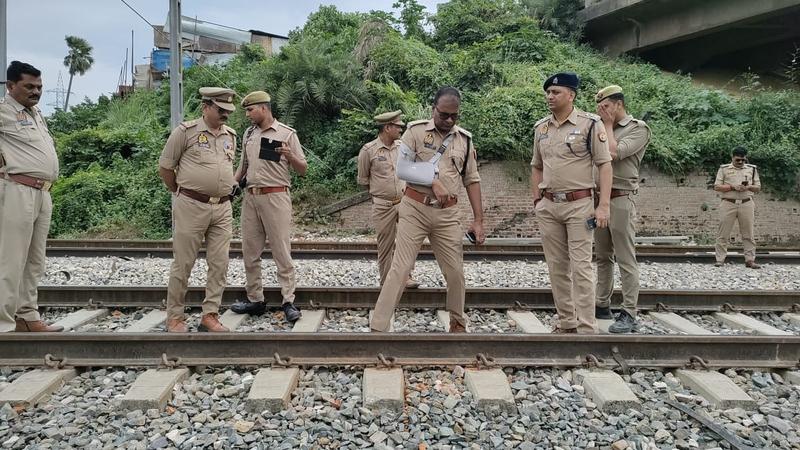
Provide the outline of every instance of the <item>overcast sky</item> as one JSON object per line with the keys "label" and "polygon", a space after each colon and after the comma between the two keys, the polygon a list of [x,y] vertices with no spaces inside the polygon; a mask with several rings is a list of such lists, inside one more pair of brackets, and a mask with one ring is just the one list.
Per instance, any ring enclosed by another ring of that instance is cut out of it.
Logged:
{"label": "overcast sky", "polygon": [[[94,100],[100,95],[116,91],[127,48],[131,47],[131,30],[135,31],[134,56],[136,65],[150,62],[145,58],[153,47],[153,30],[120,0],[8,0],[7,20],[8,30],[7,41],[8,61],[19,60],[30,63],[43,71],[44,90],[55,89],[60,71],[66,89],[69,75],[62,63],[67,50],[64,39],[68,34],[85,38],[93,46],[94,66],[82,77],[76,76],[73,82],[70,104],[80,103],[86,96]],[[310,14],[324,4],[332,4],[344,11],[363,11],[376,10],[393,11],[392,6],[395,0],[375,0],[369,1],[341,0],[321,3],[304,0],[280,1],[230,0],[182,0],[182,15],[246,30],[255,29],[285,36],[292,30],[303,25]],[[163,25],[168,15],[169,0],[125,0],[152,24]],[[53,109],[54,93],[46,91],[39,105],[48,115]],[[420,4],[425,5],[430,13],[435,12],[435,5],[443,0],[419,0]]]}

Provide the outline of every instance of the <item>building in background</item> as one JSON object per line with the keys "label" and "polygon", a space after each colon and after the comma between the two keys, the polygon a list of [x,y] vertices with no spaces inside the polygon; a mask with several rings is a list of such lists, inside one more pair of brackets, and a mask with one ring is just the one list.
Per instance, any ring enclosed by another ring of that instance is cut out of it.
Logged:
{"label": "building in background", "polygon": [[[181,36],[183,56],[182,61],[184,69],[197,64],[219,64],[230,60],[244,44],[259,44],[269,57],[278,54],[282,46],[288,42],[288,37],[257,30],[244,30],[183,16],[181,23]],[[154,26],[154,48],[151,53],[150,64],[143,64],[135,66],[134,85],[136,89],[153,89],[158,87],[162,79],[168,74],[170,57],[169,38],[169,19],[164,26]]]}

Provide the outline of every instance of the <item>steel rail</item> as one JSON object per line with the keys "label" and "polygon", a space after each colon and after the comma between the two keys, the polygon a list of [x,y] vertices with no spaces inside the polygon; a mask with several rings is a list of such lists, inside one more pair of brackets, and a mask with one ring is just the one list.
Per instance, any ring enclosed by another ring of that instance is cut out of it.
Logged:
{"label": "steel rail", "polygon": [[[50,247],[47,251],[47,257],[105,257],[110,256],[134,258],[152,257],[157,258],[173,258],[172,249],[166,248],[112,248],[108,247],[82,248]],[[485,249],[464,249],[463,258],[467,261],[486,260],[509,261],[544,261],[543,251],[520,251]],[[294,259],[329,259],[342,260],[377,259],[377,250],[357,249],[353,250],[333,249],[293,249],[291,253]],[[693,252],[689,253],[646,253],[640,252],[636,255],[637,261],[644,262],[667,263],[686,262],[713,263],[716,256],[712,253]],[[800,253],[770,254],[759,254],[758,259],[761,263],[768,262],[780,264],[800,264]],[[422,249],[417,256],[421,260],[433,260],[435,255],[428,249]],[[744,262],[744,257],[740,254],[729,254],[727,258],[729,262]],[[242,258],[242,250],[231,248],[230,257]],[[267,250],[261,255],[266,258],[272,258],[271,250]],[[201,249],[200,254],[205,256],[205,249]]]}
{"label": "steel rail", "polygon": [[[800,302],[800,291],[755,290],[750,291],[698,290],[640,290],[638,307],[643,310],[652,310],[662,306],[679,311],[717,311],[727,304],[739,309],[750,311],[790,311]],[[101,304],[108,307],[160,307],[167,295],[167,286],[40,286],[38,300],[39,306],[83,307],[91,300],[94,305]],[[534,309],[553,309],[554,305],[551,290],[546,288],[467,288],[465,301],[468,308],[481,308],[504,309],[519,307]],[[328,308],[369,308],[374,306],[380,291],[378,287],[301,287],[296,290],[295,304],[304,307],[310,306]],[[421,288],[405,290],[399,306],[410,308],[425,308],[444,307],[446,288]],[[227,305],[245,297],[245,289],[240,286],[228,286],[224,292],[222,302]],[[201,287],[190,287],[185,299],[189,306],[201,306],[206,291]],[[264,289],[266,302],[277,306],[281,300],[280,287],[274,286]],[[612,305],[621,305],[621,293],[617,290],[612,297]]]}
{"label": "steel rail", "polygon": [[[139,249],[172,248],[172,240],[147,240],[101,239],[77,240],[68,239],[48,239],[47,248],[134,248]],[[292,248],[309,249],[376,250],[376,241],[293,240]],[[477,251],[481,249],[504,251],[542,251],[540,239],[519,239],[489,238],[484,246],[476,247]],[[704,245],[638,244],[636,250],[654,253],[714,252],[714,246]],[[759,247],[758,253],[773,252],[799,252],[800,248],[794,247]],[[241,239],[232,239],[230,248],[241,249]],[[729,247],[729,251],[742,251],[741,247]],[[422,248],[430,248],[426,242]]]}
{"label": "steel rail", "polygon": [[614,367],[620,358],[630,367],[676,368],[686,366],[693,357],[699,357],[708,368],[748,367],[797,368],[800,361],[800,337],[732,336],[555,335],[543,334],[359,333],[33,333],[1,333],[0,338],[0,366],[34,366],[44,364],[46,359],[77,367],[126,366],[159,366],[165,358],[186,366],[270,365],[277,362],[276,354],[293,366],[325,365],[377,365],[379,354],[399,365],[413,366],[476,365],[479,353],[498,366],[543,367],[578,367],[594,357],[607,367]]}
{"label": "steel rail", "polygon": [[[103,256],[172,258],[171,241],[117,240],[49,240],[47,250],[48,257],[73,256],[94,257]],[[375,242],[293,241],[292,246],[292,256],[298,259],[375,259],[377,254]],[[544,256],[541,244],[535,243],[492,243],[482,246],[464,245],[464,260],[543,260]],[[713,262],[715,259],[713,247],[644,245],[637,247],[637,260],[644,262]],[[762,252],[757,255],[759,261],[789,264],[800,263],[800,250],[777,249]],[[241,241],[236,240],[231,243],[230,253],[232,257],[242,257]],[[433,253],[426,243],[419,254],[419,259],[433,259]],[[743,262],[743,255],[732,249],[727,258],[731,261]],[[268,248],[264,253],[264,257],[271,257],[271,252]],[[204,254],[206,249],[202,248],[200,252]]]}

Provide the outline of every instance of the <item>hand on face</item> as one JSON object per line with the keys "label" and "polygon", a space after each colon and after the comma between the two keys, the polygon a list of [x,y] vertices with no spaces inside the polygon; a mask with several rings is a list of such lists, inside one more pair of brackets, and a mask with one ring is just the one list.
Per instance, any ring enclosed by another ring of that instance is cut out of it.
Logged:
{"label": "hand on face", "polygon": [[616,117],[619,107],[617,103],[609,101],[604,101],[597,105],[597,112],[600,116],[603,122],[612,124],[616,121]]}

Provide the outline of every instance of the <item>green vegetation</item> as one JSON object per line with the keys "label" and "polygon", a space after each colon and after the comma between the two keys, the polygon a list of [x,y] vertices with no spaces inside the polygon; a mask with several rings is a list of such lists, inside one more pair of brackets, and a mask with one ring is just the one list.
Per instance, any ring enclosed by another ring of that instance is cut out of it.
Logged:
{"label": "green vegetation", "polygon": [[[547,114],[541,83],[555,71],[570,70],[581,74],[583,85],[577,104],[581,109],[594,110],[593,93],[607,84],[620,84],[625,89],[630,112],[639,118],[647,114],[655,136],[645,161],[676,177],[700,168],[714,173],[735,145],[746,146],[768,189],[781,196],[795,195],[800,162],[800,96],[796,91],[763,91],[754,77],[739,97],[693,85],[688,77],[664,74],[657,67],[629,58],[611,60],[574,41],[580,31],[574,17],[578,1],[530,0],[453,0],[440,6],[436,14],[426,16],[415,0],[398,0],[399,20],[386,12],[344,13],[326,5],[310,16],[304,27],[294,31],[280,55],[268,59],[258,46],[246,46],[234,60],[222,66],[195,67],[185,72],[186,117],[197,117],[200,104],[195,94],[200,86],[227,85],[242,95],[259,88],[271,92],[277,118],[297,129],[310,161],[307,177],[294,180],[295,208],[309,210],[355,192],[356,155],[362,144],[374,138],[373,114],[401,108],[409,120],[429,117],[431,98],[440,85],[451,84],[463,90],[462,125],[473,133],[480,158],[529,161],[534,122]],[[168,132],[168,83],[158,92],[137,92],[127,98],[86,102],[52,116],[51,127],[56,136],[63,169],[62,177],[54,189],[55,213],[52,234],[59,237],[85,234],[156,238],[169,236],[169,196],[157,177],[157,160]],[[240,108],[228,123],[241,133],[248,124]],[[425,20],[434,27],[426,32]]]}

